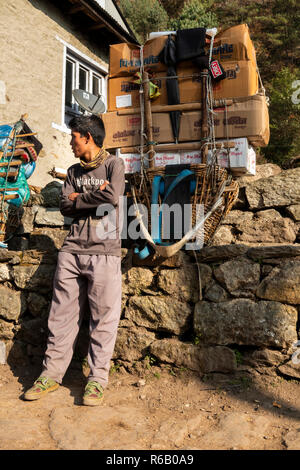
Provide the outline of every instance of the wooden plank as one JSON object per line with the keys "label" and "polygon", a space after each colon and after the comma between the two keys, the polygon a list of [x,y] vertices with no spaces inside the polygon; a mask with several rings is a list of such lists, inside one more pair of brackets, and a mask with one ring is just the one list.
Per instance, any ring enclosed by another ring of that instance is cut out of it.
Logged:
{"label": "wooden plank", "polygon": [[105,28],[105,24],[101,23],[103,24],[98,23],[96,24],[95,24],[87,28],[87,31],[92,31]]}
{"label": "wooden plank", "polygon": [[[193,111],[202,109],[202,104],[198,102],[194,102],[192,103],[188,103],[172,105],[155,105],[151,106],[152,113],[158,113],[176,111]],[[117,115],[126,115],[139,114],[141,110],[138,108],[130,108],[126,109],[121,109],[117,111]],[[224,106],[224,101],[219,100],[215,100],[213,104],[214,108]],[[233,100],[226,100],[226,105],[229,106],[233,104]]]}
{"label": "wooden plank", "polygon": [[[184,142],[180,142],[182,143],[174,144],[159,144],[154,147],[156,152],[166,151],[187,150],[199,150],[203,144],[203,142],[190,142],[186,143]],[[120,153],[122,154],[133,153],[138,153],[138,151],[136,147],[126,147],[120,149]],[[216,143],[216,148],[221,148],[223,144],[224,149],[225,148],[234,148],[236,143],[228,141],[230,142],[226,142],[222,144],[220,143]],[[207,145],[204,146],[207,147]]]}
{"label": "wooden plank", "polygon": [[15,171],[13,172],[0,172],[0,177],[1,177],[5,178],[6,176],[10,177],[11,176],[17,176],[18,174],[19,173]]}
{"label": "wooden plank", "polygon": [[149,167],[152,168],[154,167],[154,158],[153,160],[154,155],[153,134],[153,126],[152,121],[151,104],[149,94],[149,76],[147,72],[143,72],[143,80],[144,102],[145,112],[146,128],[146,132],[148,140],[151,143],[148,145],[149,159]]}
{"label": "wooden plank", "polygon": [[73,6],[68,10],[68,14],[73,15],[71,14],[76,14],[76,13],[85,9],[86,8],[82,5],[78,4],[74,4],[74,6]]}
{"label": "wooden plank", "polygon": [[20,160],[14,160],[16,161],[6,162],[1,162],[0,160],[0,165],[1,169],[3,167],[10,166],[8,167],[15,166],[20,166],[23,162]]}
{"label": "wooden plank", "polygon": [[19,197],[18,194],[6,195],[5,194],[3,198],[3,195],[0,194],[0,199],[1,201],[4,197],[4,200],[8,200],[17,199]]}
{"label": "wooden plank", "polygon": [[17,191],[20,189],[18,188],[0,188],[0,192],[13,191]]}
{"label": "wooden plank", "polygon": [[[16,149],[14,153],[10,152],[7,152],[5,156],[8,157],[19,156],[24,154],[23,150]],[[0,159],[4,156],[4,152],[0,152]]]}

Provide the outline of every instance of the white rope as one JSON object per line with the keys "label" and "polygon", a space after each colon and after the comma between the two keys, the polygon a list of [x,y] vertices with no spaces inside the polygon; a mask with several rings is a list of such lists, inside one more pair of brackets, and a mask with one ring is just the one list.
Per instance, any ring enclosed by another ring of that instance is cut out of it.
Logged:
{"label": "white rope", "polygon": [[[214,166],[216,163],[216,154],[215,131],[214,118],[213,103],[214,99],[213,97],[212,80],[210,75],[208,74],[206,82],[207,111],[209,130],[209,135],[208,142],[211,146],[211,166]],[[211,38],[209,56],[209,67],[211,63],[213,50],[214,40],[217,30],[213,28]]]}
{"label": "white rope", "polygon": [[140,224],[140,227],[145,239],[152,245],[161,256],[165,256],[168,250],[172,249],[178,251],[192,238],[196,235],[194,234],[197,233],[207,220],[218,207],[222,205],[223,201],[223,194],[225,187],[225,183],[221,188],[216,201],[212,207],[200,221],[179,241],[170,246],[164,246],[156,245],[147,229],[144,224],[141,213],[140,213],[137,202],[134,187],[131,188],[133,196],[135,211],[135,215],[138,220]]}
{"label": "white rope", "polygon": [[258,68],[258,66],[256,69],[257,71],[260,87],[259,91],[261,91],[266,100],[267,107],[268,105],[269,107],[270,100],[268,96],[266,95],[266,91],[261,78],[260,72]]}
{"label": "white rope", "polygon": [[141,45],[140,48],[140,74],[141,80],[139,92],[140,102],[140,108],[141,126],[140,147],[140,155],[141,167],[140,171],[141,175],[140,189],[141,189],[144,177],[145,166],[144,157],[144,140],[145,136],[144,131],[144,99],[143,78],[144,66],[143,45]]}

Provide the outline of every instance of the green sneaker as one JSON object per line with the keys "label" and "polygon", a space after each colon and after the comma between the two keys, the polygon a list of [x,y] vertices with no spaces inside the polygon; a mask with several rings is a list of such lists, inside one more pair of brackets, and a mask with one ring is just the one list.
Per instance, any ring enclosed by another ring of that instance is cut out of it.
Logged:
{"label": "green sneaker", "polygon": [[53,380],[49,378],[42,376],[40,376],[34,383],[34,384],[29,390],[25,392],[24,397],[25,400],[38,400],[49,392],[55,391],[59,386],[59,384]]}
{"label": "green sneaker", "polygon": [[85,387],[85,391],[83,397],[83,404],[89,406],[96,406],[100,404],[103,398],[103,387],[98,382],[94,381],[89,381]]}

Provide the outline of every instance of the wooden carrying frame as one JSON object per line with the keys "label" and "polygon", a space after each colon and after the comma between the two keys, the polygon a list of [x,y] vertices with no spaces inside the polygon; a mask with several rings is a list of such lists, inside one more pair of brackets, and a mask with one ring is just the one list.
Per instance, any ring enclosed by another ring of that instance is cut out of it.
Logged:
{"label": "wooden carrying frame", "polygon": [[[200,142],[196,143],[167,145],[162,144],[154,147],[152,131],[152,111],[148,88],[149,78],[147,72],[143,73],[144,114],[147,139],[147,150],[149,162],[149,169],[144,169],[139,173],[128,174],[127,177],[131,190],[129,194],[133,199],[136,210],[136,216],[139,220],[144,237],[157,255],[163,258],[170,257],[183,247],[187,241],[193,241],[197,236],[197,231],[191,232],[175,243],[167,245],[169,240],[164,240],[164,245],[159,245],[154,242],[150,234],[151,230],[151,205],[152,185],[155,176],[160,175],[165,176],[166,167],[154,167],[154,160],[155,150],[175,150],[181,148],[190,148],[194,150],[202,149],[202,164],[191,164],[190,169],[194,174],[196,187],[193,195],[191,195],[190,203],[192,207],[192,227],[200,227],[197,212],[200,205],[202,205],[204,212],[203,226],[201,232],[203,236],[202,243],[209,244],[221,221],[231,209],[238,195],[239,188],[237,183],[233,181],[226,169],[220,167],[214,163],[210,165],[206,165],[207,141],[209,130],[207,116],[207,110],[206,83],[208,71],[204,70],[202,74],[202,87],[203,93],[202,102],[193,105],[202,110],[202,120]],[[138,203],[146,206],[148,213],[148,231],[139,212]],[[226,147],[231,148],[235,143],[228,142]],[[168,110],[164,107],[159,107],[158,111]],[[160,195],[157,203],[162,204]],[[128,148],[122,151],[126,152],[133,150]],[[179,108],[185,105],[175,105]],[[167,108],[174,109],[172,105]],[[187,240],[188,235],[192,236]],[[124,113],[129,111],[124,109]]]}

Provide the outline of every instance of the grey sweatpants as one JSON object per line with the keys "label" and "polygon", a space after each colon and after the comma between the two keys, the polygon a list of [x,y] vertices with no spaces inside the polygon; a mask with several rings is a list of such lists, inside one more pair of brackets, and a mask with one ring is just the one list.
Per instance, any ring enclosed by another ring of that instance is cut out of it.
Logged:
{"label": "grey sweatpants", "polygon": [[104,388],[107,384],[111,358],[114,350],[121,310],[121,291],[122,287],[121,270],[121,258],[116,256],[102,255],[79,255],[60,251],[53,285],[53,296],[48,323],[49,333],[46,352],[44,357],[42,374],[60,383],[72,359],[76,340],[83,317],[87,301],[90,309],[90,322],[89,326],[90,340],[88,354],[88,361],[90,372],[88,379],[99,382]]}

